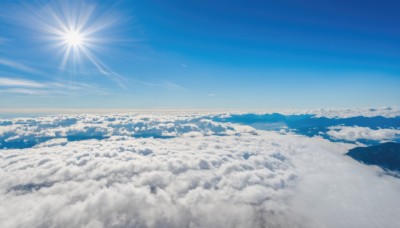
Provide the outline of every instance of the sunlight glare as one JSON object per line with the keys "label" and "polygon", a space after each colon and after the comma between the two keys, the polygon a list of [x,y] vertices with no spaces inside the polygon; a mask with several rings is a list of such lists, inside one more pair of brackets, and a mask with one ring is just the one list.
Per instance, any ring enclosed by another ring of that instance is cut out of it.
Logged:
{"label": "sunlight glare", "polygon": [[67,72],[71,72],[76,75],[84,71],[89,71],[92,66],[98,73],[108,77],[115,81],[122,87],[124,87],[123,77],[114,72],[96,56],[107,48],[111,48],[113,43],[110,42],[118,23],[123,19],[122,15],[113,13],[110,11],[99,7],[94,3],[88,1],[74,0],[67,1],[52,1],[38,5],[38,9],[33,8],[28,10],[30,18],[23,21],[28,22],[29,27],[35,28],[35,30],[42,32],[43,38],[51,42],[52,47],[57,48],[57,52],[61,57],[61,62],[59,68]]}
{"label": "sunlight glare", "polygon": [[74,47],[82,45],[84,41],[84,37],[77,31],[71,30],[64,34],[64,41],[70,46],[74,46]]}

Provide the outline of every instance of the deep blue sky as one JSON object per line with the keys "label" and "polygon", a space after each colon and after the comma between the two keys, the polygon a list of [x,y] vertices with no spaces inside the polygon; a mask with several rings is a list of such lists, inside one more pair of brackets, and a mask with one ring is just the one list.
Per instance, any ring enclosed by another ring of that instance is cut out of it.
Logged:
{"label": "deep blue sky", "polygon": [[[308,0],[271,0],[235,1],[186,0],[112,1],[86,1],[85,5],[72,1],[8,1],[0,0],[0,108],[167,108],[298,108],[388,106],[400,106],[400,1]],[[91,6],[95,7],[87,25],[107,25],[109,21],[114,22],[90,36],[101,41],[94,43],[86,43],[100,67],[79,51],[76,58],[69,56],[68,63],[62,67],[64,48],[49,38],[45,25],[55,20],[48,17],[51,12],[80,22],[79,15],[86,15]]]}

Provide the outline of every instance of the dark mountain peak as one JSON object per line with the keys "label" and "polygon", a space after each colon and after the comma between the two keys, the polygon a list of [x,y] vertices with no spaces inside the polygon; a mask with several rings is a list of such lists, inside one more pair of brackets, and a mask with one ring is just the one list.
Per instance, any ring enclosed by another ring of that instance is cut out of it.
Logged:
{"label": "dark mountain peak", "polygon": [[370,165],[377,165],[386,170],[395,171],[400,172],[400,143],[389,142],[367,147],[357,147],[348,151],[347,155],[365,164]]}

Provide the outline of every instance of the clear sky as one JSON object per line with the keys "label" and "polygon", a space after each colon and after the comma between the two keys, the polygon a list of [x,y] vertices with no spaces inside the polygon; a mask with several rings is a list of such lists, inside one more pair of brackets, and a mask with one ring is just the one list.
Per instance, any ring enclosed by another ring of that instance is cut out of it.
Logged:
{"label": "clear sky", "polygon": [[66,1],[28,1],[0,0],[0,108],[210,108],[231,109],[246,108],[308,108],[400,106],[400,0],[254,0],[186,0]]}

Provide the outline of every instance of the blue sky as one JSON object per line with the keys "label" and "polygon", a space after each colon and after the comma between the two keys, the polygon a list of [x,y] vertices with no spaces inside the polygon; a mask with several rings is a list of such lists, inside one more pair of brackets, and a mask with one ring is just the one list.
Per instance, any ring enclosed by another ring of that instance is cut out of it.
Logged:
{"label": "blue sky", "polygon": [[[239,1],[184,0],[114,1],[21,1],[1,0],[0,23],[0,108],[234,108],[315,108],[338,107],[400,106],[400,1],[313,0]],[[79,44],[71,43],[71,31],[79,37]],[[68,46],[74,51],[66,55]]]}

